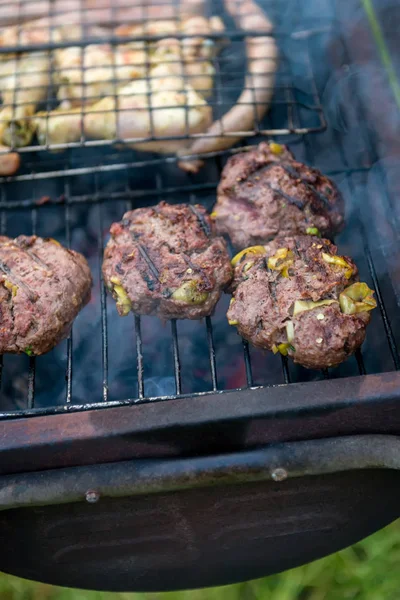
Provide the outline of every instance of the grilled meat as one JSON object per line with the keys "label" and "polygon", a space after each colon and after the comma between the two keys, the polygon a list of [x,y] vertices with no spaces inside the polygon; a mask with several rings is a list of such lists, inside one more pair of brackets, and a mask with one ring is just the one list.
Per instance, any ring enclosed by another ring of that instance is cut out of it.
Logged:
{"label": "grilled meat", "polygon": [[45,53],[33,53],[11,58],[6,63],[0,63],[0,87],[3,106],[0,112],[0,141],[9,146],[25,146],[29,144],[34,134],[34,125],[30,119],[37,109],[38,104],[46,98],[48,93],[47,88],[50,83],[50,57]]}
{"label": "grilled meat", "polygon": [[[242,138],[253,133],[254,129],[258,127],[269,106],[273,93],[278,62],[278,49],[274,38],[271,34],[273,27],[264,10],[252,0],[224,0],[224,5],[227,12],[233,18],[238,29],[250,33],[256,31],[266,36],[246,37],[247,73],[242,91],[235,105],[224,114],[222,118],[215,120],[207,130],[207,135],[196,139],[187,147],[178,152],[183,157],[192,154],[210,153],[227,149],[231,147]],[[203,163],[198,159],[183,158],[179,163],[181,168],[190,172],[197,172]]]}
{"label": "grilled meat", "polygon": [[329,237],[338,232],[344,224],[344,206],[342,197],[334,183],[317,170],[295,161],[287,148],[278,144],[268,144],[263,142],[253,150],[235,155],[229,159],[222,173],[214,214],[218,232],[229,235],[236,248],[243,248],[253,245],[266,243],[278,235],[313,234],[319,233]]}
{"label": "grilled meat", "polygon": [[39,141],[43,144],[62,144],[78,141],[83,133],[87,138],[100,139],[138,139],[161,138],[153,141],[137,141],[130,144],[137,149],[165,153],[174,152],[185,143],[184,139],[166,139],[185,136],[204,131],[211,119],[211,109],[203,98],[197,94],[183,78],[170,76],[156,78],[149,80],[135,80],[119,90],[117,96],[106,97],[85,109],[77,108],[66,111],[58,110],[36,114],[34,120]]}
{"label": "grilled meat", "polygon": [[111,226],[111,238],[105,250],[103,273],[105,283],[117,302],[117,308],[120,315],[125,316],[131,311],[137,314],[157,315],[163,319],[180,318],[199,319],[212,313],[222,291],[231,281],[232,270],[225,241],[215,235],[215,228],[204,207],[200,205],[172,205],[162,202],[153,207],[137,209],[126,213],[122,221]]}
{"label": "grilled meat", "polygon": [[365,283],[358,283],[358,269],[350,258],[338,256],[336,247],[327,240],[312,236],[280,237],[265,246],[257,246],[241,251],[232,261],[235,267],[232,289],[233,297],[227,316],[230,324],[236,326],[240,335],[257,346],[290,356],[296,362],[308,368],[325,368],[337,365],[347,359],[363,343],[370,318],[370,312],[376,305],[373,294]]}
{"label": "grilled meat", "polygon": [[[146,43],[141,40],[113,46],[109,44],[95,44],[84,47],[73,46],[55,51],[55,62],[57,69],[55,76],[58,87],[57,97],[63,104],[64,108],[94,103],[105,96],[109,96],[132,80],[172,75],[185,76],[188,83],[204,97],[208,97],[212,89],[215,70],[210,60],[214,58],[219,48],[212,40],[202,37],[179,40],[171,36],[175,34],[186,35],[201,34],[205,35],[224,29],[222,22],[215,18],[191,17],[180,20],[152,21],[141,24],[119,26],[114,33],[118,36],[132,38],[147,35],[161,35],[168,36],[154,42]],[[158,68],[161,64],[164,68],[162,72]]]}
{"label": "grilled meat", "polygon": [[9,353],[25,353],[29,355],[40,355],[49,351],[67,336],[73,321],[81,309],[89,300],[92,279],[88,265],[84,257],[78,253],[63,247],[54,240],[35,237],[20,236],[14,240],[0,236],[0,354]]}
{"label": "grilled meat", "polygon": [[14,174],[19,169],[21,161],[19,153],[13,152],[9,152],[9,148],[0,144],[0,176],[10,176]]}

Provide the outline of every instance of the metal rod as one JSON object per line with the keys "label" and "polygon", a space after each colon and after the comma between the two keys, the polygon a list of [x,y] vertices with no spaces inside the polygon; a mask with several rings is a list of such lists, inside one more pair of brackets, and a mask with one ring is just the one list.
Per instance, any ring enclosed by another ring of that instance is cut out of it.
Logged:
{"label": "metal rod", "polygon": [[145,393],[144,382],[144,373],[143,352],[142,348],[141,325],[141,320],[139,315],[135,315],[135,322],[136,342],[137,364],[138,395],[138,398],[142,399]]}
{"label": "metal rod", "polygon": [[366,237],[364,225],[360,222],[364,244],[364,251],[377,299],[378,304],[381,314],[393,361],[396,369],[400,370],[400,362],[398,349],[387,313],[380,287],[376,271],[372,257]]}
{"label": "metal rod", "polygon": [[[109,164],[98,164],[88,167],[71,168],[40,172],[33,171],[28,174],[20,175],[13,177],[0,177],[0,183],[12,181],[17,182],[53,179],[67,176],[79,176],[94,173],[105,173],[124,170],[137,169],[149,166],[154,167],[166,165],[175,165],[179,159],[173,156],[171,157],[155,158],[144,160],[128,162],[121,162]],[[201,154],[195,154],[189,156],[192,158],[217,158],[251,150],[255,146],[247,145],[248,146]],[[343,172],[350,173],[361,173],[369,171],[369,166],[363,166],[350,168],[327,170],[324,174],[331,176],[342,174]],[[32,201],[23,201],[16,203],[10,200],[9,202],[0,201],[0,208],[28,208],[32,204],[37,205],[37,198],[32,197]],[[70,203],[75,203],[77,198],[85,198],[85,202],[94,201],[92,193],[85,195],[71,195]],[[208,184],[192,184],[189,186],[183,186],[175,189],[188,189],[192,186],[195,189]],[[56,201],[50,198],[48,202],[58,204],[63,202],[59,199]],[[102,198],[107,199],[110,195],[103,194]],[[165,188],[171,190],[170,185]],[[116,159],[118,155],[113,155]],[[215,187],[214,183],[211,187]]]}
{"label": "metal rod", "polygon": [[[7,215],[6,211],[2,210],[0,216],[0,232],[1,236],[6,235],[7,225]],[[3,355],[0,355],[0,389],[1,391],[3,377],[4,363],[4,359]],[[1,201],[4,202],[6,201],[6,195],[5,186],[0,186],[1,190]]]}
{"label": "metal rod", "polygon": [[215,350],[213,336],[212,320],[208,315],[205,320],[206,324],[207,335],[207,339],[209,354],[210,370],[211,372],[212,388],[215,392],[218,388],[217,372],[216,365]]}
{"label": "metal rod", "polygon": [[289,367],[289,362],[287,357],[285,356],[281,356],[282,367],[284,382],[286,384],[292,383],[291,382]]}
{"label": "metal rod", "polygon": [[366,375],[366,370],[362,354],[360,347],[356,352],[355,355],[360,375]]}
{"label": "metal rod", "polygon": [[365,469],[379,469],[400,470],[400,437],[386,435],[361,435],[318,440],[291,442],[238,453],[195,458],[153,459],[143,459],[83,467],[76,467],[4,476],[0,478],[0,511],[24,507],[56,505],[75,502],[86,502],[88,491],[96,493],[97,500],[101,502],[103,498],[115,498],[144,495],[208,487],[234,485],[252,482],[268,482],[272,485],[284,487],[286,479],[314,476]]}
{"label": "metal rod", "polygon": [[171,322],[172,343],[173,349],[174,373],[175,381],[176,395],[181,395],[181,368],[179,352],[179,345],[177,331],[177,324],[174,318]]}
{"label": "metal rod", "polygon": [[28,381],[28,392],[27,405],[28,409],[34,409],[35,391],[36,366],[36,357],[31,357],[29,358]]}
{"label": "metal rod", "polygon": [[[67,356],[66,379],[66,402],[67,404],[71,403],[72,399],[73,370],[73,354],[72,356],[73,347],[72,328],[67,340]],[[70,248],[71,241],[70,220],[70,208],[67,203],[65,206],[65,233],[66,237],[67,247]],[[65,197],[69,197],[70,190],[69,187],[69,182],[66,180],[64,188]]]}
{"label": "metal rod", "polygon": [[251,358],[249,349],[249,345],[247,341],[243,339],[242,341],[243,347],[244,360],[247,385],[248,387],[252,387],[253,385],[253,378],[252,371]]}
{"label": "metal rod", "polygon": [[102,272],[103,250],[103,204],[99,203],[98,234],[98,251],[99,269],[100,291],[101,315],[101,326],[102,348],[102,398],[104,402],[108,402],[108,337],[107,314],[107,295]]}

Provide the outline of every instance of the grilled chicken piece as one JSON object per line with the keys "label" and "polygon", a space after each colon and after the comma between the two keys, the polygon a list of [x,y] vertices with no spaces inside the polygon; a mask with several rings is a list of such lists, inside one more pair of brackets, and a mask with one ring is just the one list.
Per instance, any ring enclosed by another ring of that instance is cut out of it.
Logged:
{"label": "grilled chicken piece", "polygon": [[[35,29],[39,36],[43,36],[38,32],[47,30],[51,27],[75,25],[79,24],[83,21],[88,25],[99,25],[107,27],[147,20],[175,19],[181,16],[203,15],[205,0],[186,0],[177,5],[171,0],[157,0],[153,2],[146,0],[40,0],[36,2],[22,2],[18,0],[11,1],[1,0],[0,5],[0,26],[7,30],[11,26],[23,23],[31,29]],[[39,43],[44,42],[42,37]]]}
{"label": "grilled chicken piece", "polygon": [[23,236],[20,236],[14,240],[6,237],[0,237],[0,323],[0,354],[9,353],[17,354],[24,352],[30,356],[46,353],[67,336],[76,316],[89,300],[92,280],[88,264],[81,254],[65,248],[54,240]]}
{"label": "grilled chicken piece", "polygon": [[[162,76],[173,75],[185,76],[189,84],[204,97],[209,97],[213,86],[214,67],[208,59],[213,59],[219,47],[211,40],[203,37],[180,40],[172,37],[167,37],[147,44],[143,42],[132,42],[114,47],[109,44],[95,44],[84,47],[71,47],[55,51],[55,62],[57,67],[56,81],[59,85],[58,98],[62,103],[63,108],[78,106],[82,104],[92,104],[103,97],[110,95],[134,79],[152,77],[154,68],[165,64]],[[171,35],[175,33],[192,35],[196,33],[205,35],[215,31],[223,31],[223,23],[217,18],[192,17],[181,21],[157,21],[144,25],[121,26],[117,28],[115,35],[133,37],[148,35]]]}
{"label": "grilled chicken piece", "polygon": [[55,81],[58,86],[57,97],[65,108],[77,106],[84,104],[92,104],[106,96],[112,95],[114,91],[127,84],[132,80],[145,77],[146,71],[146,53],[142,44],[138,43],[136,48],[132,46],[120,45],[115,48],[108,44],[94,44],[83,48],[75,46],[55,51],[55,62],[57,69],[55,76]]}
{"label": "grilled chicken piece", "polygon": [[49,63],[50,59],[47,53],[34,53],[12,58],[5,63],[0,64],[0,87],[3,103],[3,107],[0,112],[0,140],[8,146],[24,146],[30,143],[34,132],[34,128],[30,118],[36,111],[39,103],[46,99],[50,82],[50,72]]}
{"label": "grilled chicken piece", "polygon": [[[67,18],[65,23],[65,20],[56,27],[54,23],[51,24],[38,21],[29,22],[22,26],[7,27],[0,30],[0,47],[13,46],[17,48],[21,46],[33,46],[36,44],[71,42],[86,38],[101,38],[110,34],[107,29],[92,25],[82,24],[80,19],[72,19]],[[2,53],[0,56],[0,62],[5,61],[17,55],[12,52],[10,53]]]}
{"label": "grilled chicken piece", "polygon": [[140,138],[185,136],[204,131],[211,121],[211,110],[204,99],[199,96],[181,77],[165,77],[148,81],[141,80],[135,81],[120,89],[117,97],[106,97],[88,108],[79,108],[68,111],[55,111],[48,113],[38,113],[34,119],[37,129],[38,138],[41,144],[62,144],[79,141],[81,134],[89,138],[98,139],[116,139],[127,140],[138,137],[138,142],[128,142],[137,149],[165,153],[175,152],[184,144],[185,140],[164,139],[148,142],[139,142]]}
{"label": "grilled chicken piece", "polygon": [[[246,135],[252,135],[254,131],[267,111],[273,94],[275,79],[278,63],[278,51],[276,43],[271,34],[273,30],[272,24],[263,10],[252,0],[245,0],[241,2],[234,0],[224,0],[224,5],[227,11],[233,18],[238,28],[245,31],[257,31],[267,34],[263,37],[246,37],[247,70],[248,74],[245,79],[243,90],[234,106],[224,116],[213,123],[206,132],[207,136],[194,140],[191,145],[180,151],[181,156],[193,154],[209,153],[228,149]],[[180,167],[190,172],[196,172],[202,165],[202,161],[196,160],[181,160]]]}

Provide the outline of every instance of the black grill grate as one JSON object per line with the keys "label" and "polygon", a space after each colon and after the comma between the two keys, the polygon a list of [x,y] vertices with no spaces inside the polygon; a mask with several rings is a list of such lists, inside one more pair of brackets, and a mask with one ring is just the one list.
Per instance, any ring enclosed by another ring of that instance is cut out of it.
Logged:
{"label": "black grill grate", "polygon": [[[379,159],[375,135],[367,126],[363,105],[356,86],[352,91],[358,121],[352,125],[364,142],[362,161],[355,151],[352,136],[332,128],[311,136],[315,114],[321,119],[317,128],[324,128],[324,118],[317,91],[323,87],[324,75],[318,65],[321,47],[327,47],[330,32],[308,29],[306,35],[291,35],[283,32],[276,36],[290,76],[283,87],[285,101],[274,103],[270,114],[260,125],[259,131],[286,133],[302,130],[303,135],[276,138],[289,144],[298,158],[318,167],[336,180],[344,194],[348,211],[347,228],[337,241],[342,252],[353,256],[360,268],[360,275],[375,290],[379,308],[374,315],[363,350],[338,368],[318,373],[295,366],[285,358],[261,353],[240,340],[225,320],[226,298],[222,299],[215,316],[200,322],[176,321],[163,325],[155,318],[119,317],[101,282],[101,261],[109,225],[120,218],[125,210],[160,201],[203,203],[210,209],[215,201],[215,189],[223,165],[230,151],[209,156],[205,169],[196,175],[181,173],[174,158],[143,155],[127,149],[123,152],[105,148],[69,149],[66,154],[54,156],[34,153],[29,156],[22,173],[3,182],[0,201],[1,234],[35,233],[54,237],[88,256],[96,280],[92,303],[79,316],[68,340],[46,356],[36,358],[4,356],[0,363],[1,396],[0,415],[4,419],[24,416],[83,410],[128,404],[168,400],[177,396],[192,396],[225,391],[233,388],[295,384],[304,381],[332,378],[337,379],[398,369],[400,364],[398,349],[400,327],[399,310],[400,285],[396,276],[396,267],[399,262],[398,228],[384,166]],[[304,113],[304,103],[298,101],[298,81],[303,79],[305,64],[309,73],[317,71],[317,79],[305,80],[316,103]],[[344,63],[349,64],[351,60],[343,43]],[[256,143],[258,138],[248,138],[242,145]],[[290,126],[281,127],[285,119]]]}

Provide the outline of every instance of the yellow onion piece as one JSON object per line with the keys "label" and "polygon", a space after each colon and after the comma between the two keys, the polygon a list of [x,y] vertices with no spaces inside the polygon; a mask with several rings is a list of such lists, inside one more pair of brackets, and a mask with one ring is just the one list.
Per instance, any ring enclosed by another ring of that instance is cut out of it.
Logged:
{"label": "yellow onion piece", "polygon": [[350,279],[353,273],[353,268],[345,261],[343,257],[335,255],[331,255],[323,252],[322,255],[324,261],[330,264],[333,264],[345,269],[346,269],[345,274],[346,279]]}
{"label": "yellow onion piece", "polygon": [[288,350],[290,349],[294,351],[295,350],[293,346],[289,343],[283,343],[276,345],[274,344],[272,347],[272,352],[275,354],[279,353],[284,356],[288,356]]}
{"label": "yellow onion piece", "polygon": [[260,245],[258,246],[249,247],[236,254],[231,261],[232,266],[236,266],[240,261],[242,258],[248,254],[257,255],[265,255],[266,251],[264,247]]}
{"label": "yellow onion piece", "polygon": [[199,290],[199,285],[197,281],[193,280],[184,283],[172,293],[172,298],[177,301],[186,303],[187,304],[200,305],[205,303],[209,295],[207,292],[203,292]]}
{"label": "yellow onion piece", "polygon": [[3,283],[4,287],[8,289],[11,293],[11,296],[14,297],[17,295],[18,287],[17,285],[7,280],[4,280]]}
{"label": "yellow onion piece", "polygon": [[119,310],[120,316],[127,316],[131,309],[131,302],[126,292],[122,286],[114,283],[113,290],[117,297],[116,303]]}
{"label": "yellow onion piece", "polygon": [[311,300],[296,300],[294,304],[293,313],[293,317],[304,311],[309,311],[322,306],[328,306],[332,304],[338,303],[337,300],[329,299],[325,300],[321,300],[315,302]]}
{"label": "yellow onion piece", "polygon": [[343,313],[349,315],[373,310],[377,305],[376,301],[373,296],[374,291],[370,289],[366,283],[358,282],[348,287],[340,294],[339,299],[340,307]]}
{"label": "yellow onion piece", "polygon": [[271,152],[276,155],[281,155],[284,151],[284,146],[283,146],[280,144],[274,142],[270,142],[269,145]]}
{"label": "yellow onion piece", "polygon": [[268,260],[268,268],[272,270],[279,271],[284,278],[289,277],[288,268],[293,264],[294,260],[294,255],[292,251],[287,248],[281,248],[276,251],[275,255],[271,256]]}

